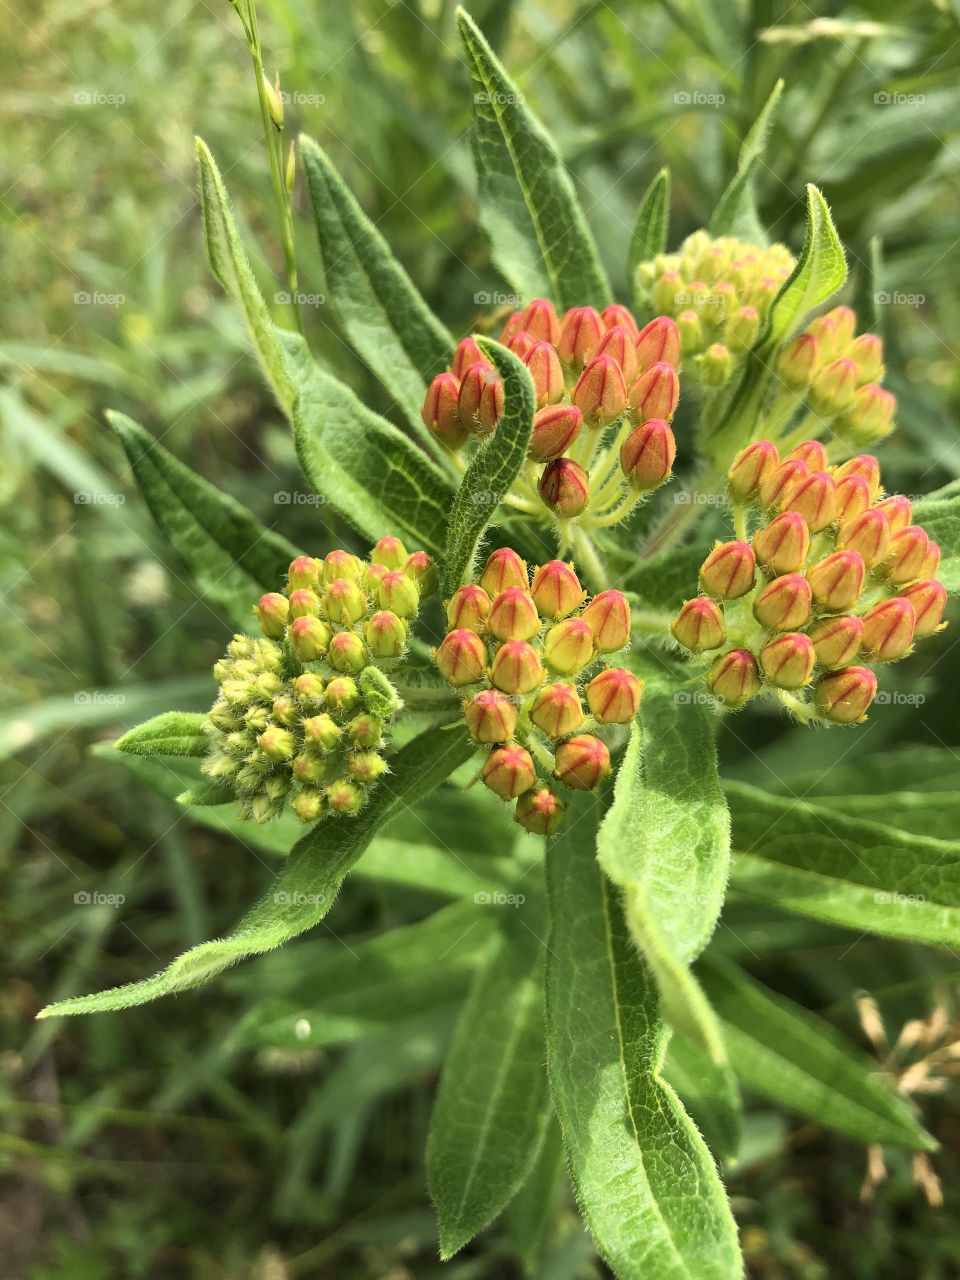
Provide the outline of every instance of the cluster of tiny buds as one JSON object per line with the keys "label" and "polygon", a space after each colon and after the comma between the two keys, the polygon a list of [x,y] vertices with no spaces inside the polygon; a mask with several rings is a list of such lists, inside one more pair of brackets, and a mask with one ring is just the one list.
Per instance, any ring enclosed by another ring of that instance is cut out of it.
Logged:
{"label": "cluster of tiny buds", "polygon": [[661,255],[638,266],[638,282],[649,293],[655,310],[676,320],[685,370],[706,387],[719,388],[726,384],[745,355],[756,342],[776,296],[794,266],[794,258],[785,246],[779,244],[764,248],[728,237],[712,238],[702,229],[688,237],[677,253]]}
{"label": "cluster of tiny buds", "polygon": [[629,645],[631,612],[626,598],[616,590],[604,590],[588,601],[572,564],[555,559],[535,568],[531,577],[526,563],[509,547],[492,552],[478,580],[460,587],[446,603],[448,632],[434,656],[443,678],[466,695],[462,713],[473,741],[489,750],[479,778],[505,802],[515,801],[515,819],[525,830],[542,835],[552,834],[562,820],[565,807],[551,780],[575,790],[593,790],[611,770],[609,747],[598,735],[601,726],[629,724],[637,716],[643,683],[626,668],[607,665],[605,659]]}
{"label": "cluster of tiny buds", "polygon": [[285,591],[263,594],[255,608],[262,637],[236,635],[214,670],[220,693],[205,723],[210,745],[202,768],[207,777],[233,795],[239,817],[263,823],[279,815],[288,801],[301,822],[310,823],[329,814],[354,815],[363,807],[372,786],[389,770],[383,752],[388,724],[402,704],[385,673],[398,664],[406,649],[408,627],[417,614],[421,597],[436,590],[436,573],[431,558],[423,552],[408,553],[398,537],[384,537],[373,548],[367,562],[344,550],[333,550],[322,560],[300,555],[290,563]]}
{"label": "cluster of tiny buds", "polygon": [[[723,707],[736,710],[761,692],[772,691],[803,719],[848,724],[863,720],[878,688],[874,666],[906,657],[916,640],[941,630],[947,595],[944,585],[936,579],[941,550],[913,520],[911,503],[904,495],[883,495],[879,464],[874,456],[862,453],[832,468],[819,441],[804,441],[781,460],[773,443],[761,439],[741,450],[727,474],[728,491],[743,537],[717,544],[700,567],[700,595],[684,603],[672,625],[673,636],[690,654],[713,659],[705,675],[709,690]],[[748,540],[747,518],[752,514],[754,531]],[[799,695],[811,688],[810,701]]]}
{"label": "cluster of tiny buds", "polygon": [[[615,303],[600,311],[589,306],[575,307],[560,317],[550,300],[539,298],[509,316],[499,338],[526,366],[533,380],[536,403],[525,488],[558,518],[592,517],[601,522],[616,523],[619,502],[652,492],[670,477],[677,447],[670,424],[679,400],[680,337],[675,322],[669,317],[656,317],[641,329],[628,309]],[[423,421],[438,441],[454,452],[472,439],[482,439],[495,431],[504,409],[503,382],[472,336],[458,343],[451,367],[431,381],[422,410]]]}

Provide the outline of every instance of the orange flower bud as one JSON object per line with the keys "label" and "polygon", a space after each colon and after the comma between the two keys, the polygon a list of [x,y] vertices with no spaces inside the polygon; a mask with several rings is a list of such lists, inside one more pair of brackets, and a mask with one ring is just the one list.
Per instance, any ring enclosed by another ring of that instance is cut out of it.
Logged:
{"label": "orange flower bud", "polygon": [[873,383],[858,388],[837,427],[839,433],[846,434],[859,443],[873,443],[890,433],[892,420],[896,407],[896,397],[889,391]]}
{"label": "orange flower bud", "polygon": [[266,636],[276,639],[283,638],[289,613],[289,603],[286,597],[278,593],[268,593],[261,596],[257,605],[258,618],[261,629]]}
{"label": "orange flower bud", "polygon": [[452,631],[446,636],[434,655],[438,668],[448,683],[458,686],[474,683],[482,677],[487,663],[487,649],[485,643],[476,632],[464,628]]}
{"label": "orange flower bud", "polygon": [[[384,565],[388,570],[395,570],[403,567],[408,557],[408,552],[400,539],[390,535],[380,538],[371,550],[370,555],[371,563]],[[355,581],[359,580],[358,575],[351,573],[338,575]]]}
{"label": "orange flower bud", "polygon": [[814,702],[821,715],[835,723],[846,724],[856,723],[864,719],[877,691],[877,679],[875,673],[868,668],[854,666],[826,674],[819,679],[815,687]]}
{"label": "orange flower bud", "polygon": [[583,423],[583,416],[579,408],[571,404],[557,404],[544,407],[535,412],[528,456],[535,461],[549,461],[566,453],[579,436]]}
{"label": "orange flower bud", "polygon": [[863,621],[854,615],[845,614],[834,617],[825,618],[811,629],[809,634],[814,646],[818,662],[824,667],[837,668],[847,665],[855,658],[860,649],[863,630]]}
{"label": "orange flower bud", "polygon": [[591,712],[599,723],[631,723],[636,716],[642,696],[643,682],[625,668],[610,668],[596,675],[585,688],[585,695]]}
{"label": "orange flower bud", "polygon": [[318,616],[320,609],[320,600],[315,591],[305,588],[300,588],[290,593],[288,619],[294,619],[306,616]]}
{"label": "orange flower bud", "polygon": [[890,581],[897,585],[906,584],[922,576],[924,563],[929,549],[929,537],[920,525],[909,525],[891,537],[886,573]]}
{"label": "orange flower bud", "polygon": [[852,360],[841,358],[832,361],[817,373],[810,388],[809,401],[812,410],[823,417],[835,417],[843,413],[851,403],[857,384],[857,368]]}
{"label": "orange flower bud", "polygon": [[687,601],[682,607],[671,625],[671,630],[677,642],[695,653],[702,652],[720,647],[724,642],[726,635],[722,610],[716,602],[704,595]]}
{"label": "orange flower bud", "polygon": [[388,765],[381,755],[377,751],[371,750],[353,752],[346,760],[347,769],[351,778],[362,786],[370,786],[388,771]]}
{"label": "orange flower bud", "polygon": [[807,388],[812,380],[814,371],[818,364],[820,354],[818,340],[811,333],[802,333],[780,350],[776,363],[776,373],[780,380],[788,389],[799,392]]}
{"label": "orange flower bud", "polygon": [[871,501],[876,500],[881,487],[880,464],[874,455],[860,454],[849,459],[836,469],[835,478],[838,482],[851,475],[858,475],[863,477],[867,484]]}
{"label": "orange flower bud", "polygon": [[[336,549],[327,554],[319,568],[319,581],[324,585],[328,585],[336,579],[342,579],[359,583],[363,580],[364,572],[364,565],[358,557],[340,549]],[[319,584],[314,584],[317,590]]]}
{"label": "orange flower bud", "polygon": [[560,358],[568,364],[582,366],[586,364],[597,354],[604,332],[604,326],[598,313],[593,307],[583,306],[568,310],[562,318],[559,338],[556,344]]}
{"label": "orange flower bud", "polygon": [[295,753],[295,741],[290,731],[275,725],[271,725],[257,737],[257,746],[270,761],[279,762],[290,760]]}
{"label": "orange flower bud", "polygon": [[474,584],[466,584],[456,590],[447,604],[446,611],[448,626],[452,629],[468,629],[481,634],[485,628],[485,622],[491,606],[490,598],[484,589]]}
{"label": "orange flower bud", "polygon": [[549,509],[562,518],[571,518],[582,513],[589,501],[589,475],[582,466],[565,457],[559,457],[548,463],[541,476],[538,488],[542,500]]}
{"label": "orange flower bud", "polygon": [[432,557],[427,553],[422,551],[415,551],[409,555],[403,567],[403,572],[415,582],[421,597],[435,594],[438,589],[438,576],[435,564]]}
{"label": "orange flower bud", "polygon": [[863,646],[874,662],[895,661],[907,655],[912,649],[917,616],[909,598],[898,596],[877,603],[863,615]]}
{"label": "orange flower bud", "polygon": [[461,418],[459,408],[460,382],[451,372],[444,372],[434,377],[428,387],[421,413],[421,417],[425,425],[435,438],[447,447],[454,450],[461,448],[469,437],[469,433]]}
{"label": "orange flower bud", "polygon": [[334,669],[344,674],[358,674],[367,664],[367,655],[365,645],[359,636],[350,631],[341,631],[332,637],[328,647],[327,660]]}
{"label": "orange flower bud", "polygon": [[530,833],[545,836],[552,835],[561,824],[566,807],[560,799],[547,787],[539,787],[526,792],[518,798],[515,811],[515,821]]}
{"label": "orange flower bud", "polygon": [[754,533],[753,547],[757,557],[767,568],[777,574],[790,573],[800,569],[804,563],[810,546],[810,535],[806,520],[797,512],[785,512]]}
{"label": "orange flower bud", "polygon": [[[321,566],[317,559],[307,556],[298,556],[290,563],[287,580],[287,590],[290,591],[303,588],[316,590],[320,582]],[[329,553],[333,555],[338,555],[352,560],[356,557],[349,557],[348,553],[341,551]]]}
{"label": "orange flower bud", "polygon": [[791,573],[773,579],[759,594],[754,602],[753,609],[754,616],[761,625],[772,630],[783,631],[795,630],[805,625],[811,615],[812,593],[809,583],[802,573]]}
{"label": "orange flower bud", "polygon": [[513,586],[528,587],[528,575],[526,562],[510,547],[502,547],[492,552],[488,558],[478,583],[491,598],[507,588]]}
{"label": "orange flower bud", "polygon": [[639,372],[643,373],[653,365],[659,363],[664,363],[677,367],[680,361],[680,339],[676,324],[671,317],[661,315],[651,320],[641,329],[636,341],[636,352]]}
{"label": "orange flower bud", "polygon": [[847,357],[854,361],[858,369],[858,382],[862,384],[879,382],[884,375],[883,343],[879,336],[871,333],[863,333],[854,339],[846,351]]}
{"label": "orange flower bud", "polygon": [[760,659],[765,677],[773,684],[780,688],[794,690],[801,688],[809,682],[816,660],[815,647],[810,637],[801,632],[789,632],[775,636],[767,641],[760,652]]}
{"label": "orange flower bud", "polygon": [[472,364],[481,364],[490,369],[490,363],[483,354],[475,340],[471,335],[460,340],[456,347],[450,368],[454,378],[458,381]]}
{"label": "orange flower bud", "polygon": [[495,689],[483,689],[464,705],[464,717],[473,741],[483,744],[508,741],[514,733],[518,717],[518,709],[507,696]]}
{"label": "orange flower bud", "polygon": [[615,359],[607,355],[596,355],[585,367],[572,392],[571,399],[580,410],[588,424],[594,427],[605,427],[621,416],[627,406],[627,395],[623,372]]}
{"label": "orange flower bud", "polygon": [[640,333],[636,321],[629,309],[619,304],[609,304],[601,313],[601,319],[607,327],[607,331],[615,327],[622,327],[635,338]]}
{"label": "orange flower bud", "polygon": [[507,346],[513,337],[524,329],[523,318],[524,314],[522,310],[516,310],[509,316],[501,330],[498,341]]}
{"label": "orange flower bud", "polygon": [[806,333],[815,338],[818,345],[820,366],[836,356],[839,347],[837,327],[833,318],[828,314],[815,318],[807,327]]}
{"label": "orange flower bud", "polygon": [[[490,433],[499,415],[490,423],[490,413],[496,411],[497,385],[500,393],[500,410],[502,414],[502,384],[486,362],[476,362],[465,370],[461,380],[458,401],[458,410],[462,422],[467,429],[474,434],[482,436]],[[488,386],[494,389],[488,392]]]}
{"label": "orange flower bud", "polygon": [[532,758],[526,749],[514,742],[495,747],[490,752],[480,774],[485,785],[503,800],[513,799],[529,790],[536,783],[536,773]]}
{"label": "orange flower bud", "polygon": [[842,523],[861,514],[870,507],[871,497],[867,480],[862,475],[848,475],[836,482],[837,506],[837,518]]}
{"label": "orange flower bud", "polygon": [[406,625],[394,612],[384,610],[374,613],[365,626],[365,639],[372,655],[379,658],[399,657],[403,652],[406,642]]}
{"label": "orange flower bud", "polygon": [[734,599],[744,595],[752,589],[755,579],[756,560],[752,547],[744,541],[735,540],[717,543],[700,568],[700,586],[706,593],[721,599]]}
{"label": "orange flower bud", "polygon": [[897,533],[912,523],[912,505],[909,499],[902,495],[892,495],[877,503],[877,510],[884,512],[888,519],[891,533]]}
{"label": "orange flower bud", "polygon": [[629,402],[632,415],[638,420],[650,418],[659,418],[670,421],[674,415],[679,401],[680,389],[677,369],[672,365],[662,362],[652,365],[635,379],[629,390]]}
{"label": "orange flower bud", "polygon": [[485,377],[480,397],[477,418],[479,434],[484,437],[491,434],[495,429],[503,413],[504,405],[504,390],[502,381],[492,373],[488,373]]}
{"label": "orange flower bud", "polygon": [[637,426],[623,443],[620,452],[620,464],[628,482],[632,488],[641,492],[651,492],[658,488],[670,478],[676,454],[676,441],[670,425],[663,419],[651,418]]}
{"label": "orange flower bud", "polygon": [[372,749],[380,746],[382,741],[383,723],[379,718],[368,713],[362,713],[349,721],[345,727],[351,744],[362,749]]}
{"label": "orange flower bud", "polygon": [[783,503],[793,488],[810,474],[808,465],[800,459],[787,459],[766,476],[760,484],[758,495],[761,507],[772,509]]}
{"label": "orange flower bud", "polygon": [[800,443],[792,449],[785,460],[802,460],[811,471],[822,471],[827,469],[828,465],[827,453],[825,448],[819,440],[808,440]]}
{"label": "orange flower bud", "polygon": [[587,666],[593,660],[595,648],[594,635],[588,623],[581,617],[569,617],[557,623],[548,630],[544,639],[544,659],[552,670],[562,675],[572,675]]}
{"label": "orange flower bud", "polygon": [[747,446],[738,453],[727,475],[728,488],[732,499],[736,502],[746,502],[756,497],[761,483],[779,467],[779,459],[776,447],[771,441],[759,440]]}
{"label": "orange flower bud", "polygon": [[947,601],[947,591],[943,584],[936,580],[926,580],[913,583],[902,590],[901,595],[910,601],[914,608],[916,618],[915,637],[923,637],[933,634],[940,628]]}
{"label": "orange flower bud", "polygon": [[585,594],[571,564],[558,560],[552,560],[536,568],[533,575],[531,593],[541,617],[557,619],[570,614],[580,606]]}
{"label": "orange flower bud", "polygon": [[521,326],[537,340],[556,345],[559,340],[561,330],[559,318],[552,302],[543,298],[537,298],[532,300],[521,314]]}
{"label": "orange flower bud", "polygon": [[529,640],[538,634],[541,626],[540,617],[533,600],[525,589],[518,587],[509,587],[495,597],[487,618],[487,628],[498,640]]}
{"label": "orange flower bud", "polygon": [[708,690],[724,706],[733,710],[739,709],[759,693],[762,683],[757,661],[753,653],[745,649],[735,649],[716,657],[706,677]]}
{"label": "orange flower bud", "polygon": [[852,550],[860,553],[868,570],[872,568],[883,561],[888,554],[891,537],[890,522],[884,511],[879,508],[869,508],[858,515],[841,523],[837,534],[836,545],[838,550]]}
{"label": "orange flower bud", "polygon": [[615,360],[621,371],[625,384],[629,385],[638,372],[638,367],[635,342],[637,334],[635,326],[632,331],[623,325],[612,325],[607,329],[598,351],[598,356],[608,356]]}
{"label": "orange flower bud", "polygon": [[520,359],[523,360],[538,340],[529,333],[525,331],[518,331],[512,336],[507,344],[509,350]]}
{"label": "orange flower bud", "polygon": [[350,676],[343,675],[336,677],[328,682],[325,691],[326,702],[333,712],[339,715],[348,715],[360,701],[360,695],[356,684]]}
{"label": "orange flower bud", "polygon": [[609,751],[601,740],[589,734],[580,734],[567,739],[560,743],[556,751],[554,776],[569,788],[577,790],[594,790],[610,772],[611,766]]}
{"label": "orange flower bud", "polygon": [[305,662],[316,661],[326,653],[331,639],[331,629],[317,617],[304,616],[294,620],[290,627],[290,639],[292,647],[300,659]]}
{"label": "orange flower bud", "polygon": [[631,613],[628,601],[622,593],[614,589],[608,589],[597,594],[583,610],[581,616],[591,629],[598,652],[608,654],[619,651],[629,643],[631,626]]}
{"label": "orange flower bud", "polygon": [[538,654],[528,643],[518,640],[509,640],[502,644],[497,651],[490,669],[490,679],[495,687],[505,693],[516,695],[529,693],[544,680],[544,671]]}
{"label": "orange flower bud", "polygon": [[810,568],[807,575],[814,598],[820,607],[830,612],[847,612],[859,598],[863,584],[865,568],[862,556],[857,551],[836,551]]}
{"label": "orange flower bud", "polygon": [[324,683],[322,678],[314,673],[306,672],[296,678],[293,683],[294,691],[301,705],[310,708],[321,706],[323,699]]}
{"label": "orange flower bud", "polygon": [[837,347],[838,351],[846,348],[853,339],[856,329],[856,314],[853,309],[845,305],[838,305],[827,312],[825,318],[829,317],[834,322]]}
{"label": "orange flower bud", "polygon": [[533,382],[537,406],[542,407],[560,400],[564,392],[564,376],[555,347],[546,342],[541,341],[534,343],[522,358],[530,373]]}
{"label": "orange flower bud", "polygon": [[537,695],[530,709],[530,718],[533,724],[549,738],[554,739],[568,736],[578,728],[583,720],[583,710],[580,698],[575,687],[565,683],[552,683],[543,686]]}
{"label": "orange flower bud", "polygon": [[415,582],[401,570],[392,570],[383,577],[378,587],[378,599],[381,609],[390,610],[403,619],[415,618],[419,607],[419,591]]}
{"label": "orange flower bud", "polygon": [[941,557],[941,549],[937,543],[930,539],[927,546],[927,550],[922,563],[918,576],[921,578],[933,578],[936,574],[939,568]]}
{"label": "orange flower bud", "polygon": [[783,500],[782,507],[783,511],[795,511],[802,515],[811,531],[815,533],[821,531],[834,521],[836,513],[836,486],[832,476],[828,472],[820,470],[811,472],[791,485]]}

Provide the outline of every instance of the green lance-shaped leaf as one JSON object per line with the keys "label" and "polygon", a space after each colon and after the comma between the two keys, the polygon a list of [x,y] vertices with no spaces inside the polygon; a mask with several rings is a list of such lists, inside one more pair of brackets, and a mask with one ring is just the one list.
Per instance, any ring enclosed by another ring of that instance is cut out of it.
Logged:
{"label": "green lance-shaped leaf", "polygon": [[175,711],[170,711],[156,716],[125,733],[115,744],[116,751],[139,756],[173,756],[202,757],[208,752],[209,740],[204,732],[205,714]]}
{"label": "green lance-shaped leaf", "polygon": [[666,250],[669,227],[671,182],[669,169],[664,167],[657,174],[645,192],[638,210],[629,248],[628,261],[628,275],[638,309],[647,305],[647,299],[638,286],[636,275],[637,269],[641,263],[652,260]]}
{"label": "green lance-shaped leaf", "polygon": [[[538,919],[533,933],[525,921],[506,921],[485,964],[478,970],[462,1012],[444,1069],[433,1113],[427,1151],[428,1180],[439,1218],[441,1257],[450,1258],[499,1214],[528,1176],[539,1154],[550,1113],[544,1058],[543,947],[536,933],[543,927]],[[528,902],[518,910],[529,911]]]}
{"label": "green lance-shaped leaf", "polygon": [[349,343],[392,395],[417,434],[433,449],[434,444],[419,415],[429,380],[449,364],[453,353],[454,339],[436,318],[372,221],[367,217],[320,146],[304,135],[299,144],[313,207],[325,277],[325,290]]}
{"label": "green lance-shaped leaf", "polygon": [[[734,859],[731,882],[738,891],[804,915],[880,935],[952,947],[960,946],[960,842],[910,834],[877,821],[847,816],[835,808],[766,793],[746,784],[728,782],[725,786],[733,819]],[[882,799],[876,810],[882,816]]]}
{"label": "green lance-shaped leaf", "polygon": [[163,535],[190,571],[192,582],[200,594],[225,611],[237,627],[249,628],[252,606],[262,593],[276,588],[298,550],[284,538],[259,523],[241,504],[214,487],[167,451],[137,423],[121,414],[110,412],[107,417],[122,444],[145,501]]}
{"label": "green lance-shaped leaf", "polygon": [[719,1014],[734,1068],[747,1085],[788,1109],[861,1140],[931,1150],[938,1145],[916,1120],[909,1103],[897,1096],[880,1072],[877,1063],[849,1042],[827,1022],[794,1003],[765,989],[732,964],[713,959],[698,966],[702,982]]}
{"label": "green lance-shaped leaf", "polygon": [[348,387],[317,365],[299,335],[282,334],[288,371],[297,388],[293,413],[293,436],[301,468],[312,487],[335,511],[372,542],[389,533],[418,548],[439,556],[445,543],[447,518],[455,490],[452,480],[394,425],[367,408]]}
{"label": "green lance-shaped leaf", "polygon": [[479,181],[480,219],[490,239],[493,258],[506,278],[525,300],[540,295],[550,297],[561,310],[587,303],[601,308],[612,300],[610,287],[571,180],[549,133],[525,105],[524,95],[516,88],[468,12],[459,8],[458,19],[472,80],[475,121],[472,132],[473,152]]}
{"label": "green lance-shaped leaf", "polygon": [[199,986],[241,959],[272,950],[317,924],[329,910],[345,876],[360,857],[379,827],[438,784],[469,757],[474,748],[463,732],[438,733],[432,727],[407,744],[392,761],[393,772],[379,785],[365,809],[356,818],[322,821],[298,842],[270,890],[228,936],[193,947],[156,976],[100,993],[63,1000],[46,1008],[41,1016],[107,1011],[141,1004],[165,995]]}
{"label": "green lance-shaped leaf", "polygon": [[711,936],[722,906],[729,863],[729,818],[719,782],[713,732],[704,708],[678,702],[673,692],[649,692],[643,703],[640,724],[635,724],[617,777],[613,801],[601,825],[598,838],[598,856],[605,873],[623,890],[626,919],[658,983],[666,1020],[702,1046],[715,1064],[724,1062],[723,1041],[713,1014],[689,967]]}
{"label": "green lance-shaped leaf", "polygon": [[741,1140],[742,1120],[742,1106],[736,1076],[726,1064],[716,1065],[698,1044],[684,1036],[675,1033],[670,1040],[663,1070],[664,1079],[674,1088],[713,1152],[723,1159],[735,1163]]}
{"label": "green lance-shaped leaf", "polygon": [[633,942],[619,902],[619,891],[600,873],[590,845],[590,799],[572,804],[564,829],[547,846],[547,875],[550,915],[546,971],[547,1051],[550,1085],[579,1202],[599,1251],[621,1280],[735,1280],[742,1275],[736,1228],[711,1156],[674,1092],[660,1077],[667,1032],[660,1015],[656,981]]}
{"label": "green lance-shaped leaf", "polygon": [[527,454],[531,435],[535,402],[533,384],[528,370],[511,351],[490,339],[478,339],[481,349],[495,366],[504,384],[504,411],[495,432],[476,449],[465,473],[449,514],[449,532],[443,564],[443,592],[449,595],[469,576],[480,540],[496,513],[500,501],[520,472]]}
{"label": "green lance-shaped leaf", "polygon": [[222,177],[209,149],[202,139],[195,138],[199,170],[202,214],[208,258],[214,273],[227,293],[241,310],[257,356],[281,408],[290,417],[295,391],[288,378],[280,340],[252,270],[240,236]]}
{"label": "green lance-shaped leaf", "polygon": [[960,591],[960,495],[940,500],[924,499],[914,505],[914,520],[922,525],[929,535],[940,547],[942,556],[937,576],[951,593]]}
{"label": "green lance-shaped leaf", "polygon": [[736,172],[721,197],[710,221],[709,229],[712,236],[733,236],[759,244],[767,244],[767,236],[758,216],[754,189],[756,172],[765,154],[770,128],[778,108],[784,86],[783,80],[778,80],[756,120],[746,135],[739,154]]}

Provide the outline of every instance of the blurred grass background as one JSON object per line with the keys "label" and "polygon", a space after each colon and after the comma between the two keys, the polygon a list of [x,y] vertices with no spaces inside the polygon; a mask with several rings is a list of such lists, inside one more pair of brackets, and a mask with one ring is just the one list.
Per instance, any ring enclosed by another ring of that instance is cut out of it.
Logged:
{"label": "blurred grass background", "polygon": [[[0,980],[0,1257],[9,1280],[343,1277],[401,1279],[439,1275],[420,1159],[433,1079],[450,1023],[405,1024],[345,1050],[231,1049],[229,1032],[258,1001],[282,992],[335,942],[327,934],[245,967],[208,990],[120,1016],[36,1025],[34,1012],[53,997],[144,976],[185,946],[225,929],[268,880],[270,858],[258,847],[201,829],[89,746],[161,709],[209,702],[208,670],[228,637],[226,622],[198,598],[156,538],[102,417],[107,406],[131,413],[200,472],[300,543],[325,546],[329,537],[316,508],[277,504],[274,494],[298,489],[291,445],[249,355],[240,322],[210,276],[203,249],[193,163],[193,134],[209,142],[237,205],[267,298],[284,288],[267,166],[247,51],[229,2],[44,0],[0,10],[0,271],[0,395],[3,615],[0,624],[0,914],[4,957]],[[901,427],[883,457],[904,492],[920,493],[960,476],[957,430],[960,8],[951,0],[855,5],[683,0],[621,4],[488,0],[470,5],[567,156],[611,274],[624,298],[626,246],[641,191],[663,163],[674,172],[672,243],[707,220],[746,131],[778,75],[788,86],[759,187],[766,224],[797,248],[803,182],[822,186],[852,257],[852,297],[886,338]],[[263,48],[287,95],[287,134],[302,128],[323,142],[428,299],[456,333],[467,331],[499,285],[473,217],[469,85],[446,0],[260,1]],[[753,1276],[771,1280],[957,1275],[957,1113],[936,1097],[926,1117],[946,1148],[934,1161],[948,1188],[945,1210],[927,1209],[901,1156],[872,1206],[857,1203],[864,1153],[855,1144],[751,1107],[744,1155],[730,1180]],[[842,931],[752,914],[733,903],[729,918],[766,979],[856,1032],[851,991],[876,990],[894,1029],[952,987],[957,958],[900,945],[856,941]],[[918,712],[888,708],[870,740],[957,745],[958,657],[944,644],[908,670],[912,688],[945,691]],[[335,933],[374,930],[425,914],[423,895],[383,893],[354,882],[330,918]],[[723,744],[730,769],[760,781],[754,749],[821,760],[824,739],[765,723],[739,727]],[[568,1203],[559,1203],[536,1274],[546,1280],[604,1275]],[[379,408],[381,393],[339,339],[319,299],[302,310],[313,349]],[[441,1273],[459,1279],[521,1276],[506,1224]],[[323,295],[303,189],[297,190],[300,289]],[[125,897],[122,908],[74,901],[96,891]],[[458,827],[437,799],[430,821]],[[878,262],[879,292],[863,268]]]}

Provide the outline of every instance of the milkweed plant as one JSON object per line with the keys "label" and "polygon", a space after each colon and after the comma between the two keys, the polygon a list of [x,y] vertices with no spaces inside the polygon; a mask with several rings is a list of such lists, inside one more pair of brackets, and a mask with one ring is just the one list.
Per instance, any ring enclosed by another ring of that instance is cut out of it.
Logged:
{"label": "milkweed plant", "polygon": [[[343,338],[382,383],[393,407],[388,420],[315,361],[298,327],[275,323],[256,284],[219,171],[205,144],[197,143],[204,230],[212,269],[243,317],[262,370],[289,425],[306,484],[338,520],[319,522],[308,545],[296,546],[183,465],[128,417],[110,416],[148,509],[198,585],[235,623],[211,676],[209,712],[168,711],[118,740],[118,758],[177,757],[194,772],[180,800],[200,822],[217,813],[294,832],[275,883],[227,936],[196,946],[149,980],[51,1005],[43,1016],[114,1011],[193,987],[316,926],[385,824],[441,789],[470,802],[477,847],[503,839],[502,806],[518,835],[481,890],[444,909],[482,939],[434,1100],[426,1162],[444,1259],[460,1251],[519,1195],[546,1200],[553,1184],[541,1174],[556,1132],[583,1221],[612,1273],[627,1280],[735,1280],[744,1267],[722,1173],[737,1161],[741,1084],[866,1144],[903,1148],[932,1173],[934,1143],[912,1103],[832,1026],[767,990],[712,945],[727,891],[850,929],[939,946],[960,946],[960,883],[920,838],[867,819],[717,776],[716,728],[740,717],[783,718],[811,734],[858,735],[915,647],[936,644],[960,569],[960,498],[898,494],[881,461],[898,409],[884,382],[884,342],[843,298],[848,262],[822,193],[807,186],[801,252],[767,240],[752,188],[781,87],[768,100],[710,223],[671,249],[669,173],[649,183],[626,252],[628,290],[615,296],[559,152],[466,12],[458,15],[476,113],[472,130],[480,216],[508,296],[455,335],[436,317],[315,141],[285,145],[282,94],[264,77],[252,10],[238,3],[258,74],[292,299],[298,286],[290,192],[302,172],[316,221],[326,294]],[[307,1017],[322,1019],[329,992],[319,989]],[[429,888],[433,862],[412,874]]]}

